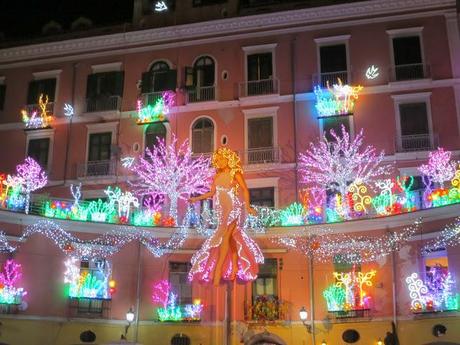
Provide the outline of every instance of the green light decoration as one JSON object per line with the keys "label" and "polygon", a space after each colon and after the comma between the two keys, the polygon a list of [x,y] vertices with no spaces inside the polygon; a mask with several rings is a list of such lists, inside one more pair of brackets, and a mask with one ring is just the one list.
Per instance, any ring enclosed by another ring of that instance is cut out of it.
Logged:
{"label": "green light decoration", "polygon": [[327,306],[328,311],[339,311],[344,310],[344,306],[346,301],[346,294],[344,288],[339,287],[334,284],[330,285],[327,289],[323,291],[323,296],[326,300]]}
{"label": "green light decoration", "polygon": [[179,307],[176,303],[177,299],[177,295],[172,292],[169,293],[168,303],[166,307],[164,308],[159,307],[157,310],[158,316],[160,321],[164,322],[165,321],[182,321],[183,318],[180,306]]}
{"label": "green light decoration", "polygon": [[154,105],[149,104],[144,107],[141,100],[137,100],[137,124],[146,124],[158,122],[163,122],[167,120],[166,115],[170,112],[170,108],[173,106],[175,99],[175,93],[171,91],[167,91],[163,93],[161,98],[157,99]]}
{"label": "green light decoration", "polygon": [[305,210],[302,204],[298,203],[293,203],[286,208],[280,212],[280,222],[282,226],[289,226],[302,225],[304,224]]}

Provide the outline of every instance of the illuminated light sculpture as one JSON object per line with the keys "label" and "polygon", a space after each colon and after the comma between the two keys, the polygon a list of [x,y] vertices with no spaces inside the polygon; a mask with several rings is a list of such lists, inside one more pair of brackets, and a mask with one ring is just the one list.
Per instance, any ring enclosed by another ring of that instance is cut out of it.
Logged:
{"label": "illuminated light sculpture", "polygon": [[354,183],[350,185],[348,189],[351,194],[352,192],[352,197],[353,203],[354,201],[353,207],[356,212],[365,212],[368,210],[367,209],[366,205],[370,205],[372,203],[372,199],[367,193],[367,188],[365,185],[361,184],[356,184]]}
{"label": "illuminated light sculpture", "polygon": [[125,168],[130,168],[133,164],[135,162],[135,158],[133,157],[125,157],[121,159],[122,165]]}
{"label": "illuminated light sculpture", "polygon": [[7,177],[12,181],[12,185],[20,186],[21,190],[25,196],[25,213],[28,214],[29,210],[30,197],[30,193],[34,191],[42,188],[46,186],[47,182],[47,176],[45,172],[39,164],[35,160],[28,156],[23,163],[16,166],[16,175]]}
{"label": "illuminated light sculpture", "polygon": [[451,160],[452,153],[449,151],[444,151],[444,149],[438,147],[437,151],[429,152],[429,158],[428,163],[420,166],[418,170],[423,174],[430,177],[432,181],[439,184],[441,188],[444,188],[444,182],[450,180],[455,177],[457,163]]}
{"label": "illuminated light sculpture", "polygon": [[194,194],[200,194],[206,192],[208,188],[209,181],[213,174],[213,170],[210,168],[209,159],[202,156],[196,157],[192,157],[192,152],[187,140],[182,143],[178,148],[176,148],[177,140],[173,137],[171,144],[167,146],[164,140],[159,140],[157,144],[151,148],[146,148],[145,153],[145,158],[141,156],[138,161],[128,168],[140,179],[130,183],[135,189],[137,195],[163,196],[169,200],[169,214],[177,225],[177,205],[179,199],[185,200]]}
{"label": "illuminated light sculpture", "polygon": [[167,120],[166,115],[169,114],[171,108],[175,102],[175,93],[171,91],[166,91],[162,93],[162,97],[157,100],[154,105],[149,105],[143,106],[141,99],[137,101],[137,124],[141,125],[153,123],[158,122],[163,122]]}
{"label": "illuminated light sculpture", "polygon": [[400,203],[404,206],[405,210],[403,211],[408,212],[415,211],[416,207],[415,202],[416,204],[417,195],[412,191],[412,187],[414,183],[414,176],[405,176],[401,177],[397,176],[396,181],[398,188],[404,193],[404,197],[400,199]]}
{"label": "illuminated light sculpture", "polygon": [[319,114],[318,118],[321,118],[333,116],[340,116],[349,115],[354,111],[355,102],[358,98],[359,93],[364,88],[361,86],[354,86],[344,85],[339,77],[337,84],[333,84],[332,89],[330,86],[328,81],[327,84],[327,90],[323,90],[320,86],[315,86],[314,91],[316,98],[316,104],[315,106]]}
{"label": "illuminated light sculpture", "polygon": [[376,180],[375,185],[380,189],[380,193],[372,199],[372,204],[374,208],[379,215],[387,215],[391,214],[391,208],[395,201],[395,198],[393,194],[394,185],[394,181],[391,179],[385,179],[381,180]]}
{"label": "illuminated light sculpture", "polygon": [[39,103],[38,103],[40,110],[40,115],[37,110],[32,111],[32,114],[28,114],[26,109],[21,110],[22,120],[25,125],[25,129],[38,129],[49,128],[53,120],[53,116],[48,114],[47,108],[48,102],[48,97],[41,94],[39,98]]}
{"label": "illuminated light sculpture", "polygon": [[326,199],[326,194],[324,189],[320,188],[307,188],[300,192],[300,198],[304,207],[307,212],[307,218],[310,223],[321,223],[323,220],[323,209]]}
{"label": "illuminated light sculpture", "polygon": [[333,284],[334,285],[331,285],[323,291],[323,297],[325,298],[327,305],[327,310],[330,311],[340,311],[344,309],[344,306],[346,302],[346,294],[344,289]]}
{"label": "illuminated light sculpture", "polygon": [[281,211],[280,213],[280,217],[281,225],[284,226],[288,226],[303,225],[304,223],[305,214],[305,210],[302,204],[298,203],[293,203],[286,208]]}
{"label": "illuminated light sculpture", "polygon": [[88,298],[111,299],[111,294],[114,290],[115,283],[113,281],[110,285],[111,279],[110,279],[112,272],[111,267],[108,261],[90,259],[90,267],[94,264],[94,268],[79,268],[80,260],[74,257],[72,257],[65,261],[66,270],[64,276],[64,283],[68,285],[68,296],[74,298]]}
{"label": "illuminated light sculpture", "polygon": [[64,114],[65,116],[70,118],[73,117],[74,113],[74,109],[72,105],[67,103],[65,103],[64,106]]}
{"label": "illuminated light sculpture", "polygon": [[407,287],[409,292],[409,296],[411,300],[411,310],[416,313],[421,312],[450,311],[459,309],[459,296],[455,291],[455,281],[452,277],[450,272],[447,272],[440,267],[432,267],[428,273],[427,271],[427,278],[425,282],[419,278],[417,273],[412,273],[406,280]]}
{"label": "illuminated light sculpture", "polygon": [[280,320],[284,319],[286,315],[288,307],[286,303],[275,296],[259,295],[254,300],[252,304],[249,309],[250,320],[261,322]]}
{"label": "illuminated light sculpture", "polygon": [[131,203],[134,207],[138,208],[140,204],[137,198],[130,192],[121,192],[121,189],[118,187],[116,187],[112,190],[110,186],[103,192],[109,197],[109,203],[118,205],[118,215],[120,219],[124,219],[126,223],[129,219],[131,207]]}
{"label": "illuminated light sculpture", "polygon": [[368,67],[365,73],[366,78],[370,80],[376,79],[379,75],[379,68],[374,65],[372,65]]}
{"label": "illuminated light sculpture", "polygon": [[344,215],[346,219],[350,218],[351,214],[348,203],[348,189],[350,184],[369,184],[374,179],[380,176],[388,174],[390,170],[390,165],[381,164],[384,158],[384,152],[377,153],[375,148],[371,146],[367,146],[363,148],[363,131],[361,130],[352,141],[350,135],[346,130],[344,126],[341,127],[341,134],[336,134],[334,130],[330,131],[333,140],[329,141],[325,134],[317,146],[310,142],[310,148],[304,153],[299,154],[299,169],[301,176],[301,181],[305,184],[325,190],[336,191],[340,192]]}
{"label": "illuminated light sculpture", "polygon": [[171,291],[171,284],[166,280],[161,280],[161,281],[153,285],[152,300],[154,304],[159,304],[163,307],[158,307],[157,310],[159,321],[165,322],[178,321],[200,321],[203,308],[200,299],[194,299],[193,304],[177,305],[177,294]]}
{"label": "illuminated light sculpture", "polygon": [[365,273],[361,272],[358,272],[356,279],[356,283],[358,284],[359,288],[359,297],[360,295],[359,303],[360,307],[365,305],[365,301],[366,295],[365,290],[362,288],[365,286],[372,286],[372,279],[376,274],[377,273],[374,269],[370,271]]}
{"label": "illuminated light sculpture", "polygon": [[168,10],[168,8],[165,2],[166,1],[156,1],[154,9],[155,12],[163,12]]}
{"label": "illuminated light sculpture", "polygon": [[17,287],[17,282],[21,279],[22,275],[22,269],[21,265],[15,262],[16,261],[12,259],[6,261],[3,268],[3,272],[0,273],[0,304],[13,304],[18,305],[22,303],[22,298],[28,293],[21,287]]}

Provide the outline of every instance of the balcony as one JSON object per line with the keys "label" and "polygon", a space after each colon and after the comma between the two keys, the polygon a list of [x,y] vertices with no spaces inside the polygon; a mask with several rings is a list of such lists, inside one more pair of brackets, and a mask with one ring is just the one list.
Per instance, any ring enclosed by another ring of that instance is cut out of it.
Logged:
{"label": "balcony", "polygon": [[245,309],[245,320],[251,322],[260,323],[275,322],[281,320],[285,320],[287,315],[288,307],[287,303],[281,300],[277,297],[268,295],[269,296],[256,296],[251,306]]}
{"label": "balcony", "polygon": [[398,139],[397,146],[397,152],[406,152],[423,151],[433,150],[437,141],[437,135],[426,134],[410,135],[403,135]]}
{"label": "balcony", "polygon": [[275,79],[256,80],[239,83],[239,96],[240,98],[244,97],[262,95],[279,94],[279,80],[275,78]]}
{"label": "balcony", "polygon": [[321,88],[326,88],[328,83],[331,87],[335,82],[336,84],[339,78],[341,80],[343,84],[347,84],[349,81],[348,75],[348,71],[337,71],[335,72],[331,72],[314,74],[312,75],[312,79],[313,87],[318,86],[323,87]]}
{"label": "balcony", "polygon": [[102,160],[100,161],[90,161],[83,163],[77,164],[77,178],[92,178],[112,176],[115,175],[116,165],[116,160]]}
{"label": "balcony", "polygon": [[73,297],[69,297],[69,310],[71,318],[72,317],[97,318],[108,318],[109,314],[111,301],[110,299],[94,298],[87,298],[83,297],[81,298]]}
{"label": "balcony", "polygon": [[90,113],[91,112],[98,112],[109,111],[120,110],[121,106],[121,97],[119,96],[110,96],[106,97],[90,98],[86,100],[86,112]]}
{"label": "balcony", "polygon": [[[39,104],[29,104],[25,106],[25,110],[26,110],[28,114],[32,114],[33,112],[37,112],[37,114],[40,114],[42,111],[39,106]],[[52,114],[53,114],[54,108],[54,102],[50,102],[46,103],[46,111],[47,115]]]}
{"label": "balcony", "polygon": [[207,86],[205,87],[195,87],[187,89],[186,94],[186,103],[204,102],[208,101],[212,101],[216,99],[216,91],[215,86]]}
{"label": "balcony", "polygon": [[266,147],[268,148],[263,148],[249,149],[244,152],[244,160],[245,164],[259,164],[276,163],[280,163],[281,159],[281,152],[280,148],[276,147]]}
{"label": "balcony", "polygon": [[147,105],[154,105],[158,100],[162,98],[162,96],[165,91],[156,91],[158,92],[143,93],[142,96],[142,103],[144,106]]}
{"label": "balcony", "polygon": [[389,80],[393,82],[398,81],[404,81],[422,79],[430,77],[430,65],[419,63],[414,64],[410,64],[398,65],[391,67],[390,72],[391,80]]}

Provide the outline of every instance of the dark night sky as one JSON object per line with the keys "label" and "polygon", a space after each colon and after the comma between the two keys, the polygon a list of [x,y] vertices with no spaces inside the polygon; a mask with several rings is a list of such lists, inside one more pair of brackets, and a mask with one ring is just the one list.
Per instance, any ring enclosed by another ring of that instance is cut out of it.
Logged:
{"label": "dark night sky", "polygon": [[115,24],[120,24],[131,21],[132,15],[133,0],[40,0],[0,0],[0,32],[4,33],[6,39],[23,39],[41,36],[41,30],[43,25],[52,20],[60,23],[63,27],[64,31],[68,31],[72,22],[80,16],[86,17],[93,21],[94,27]]}

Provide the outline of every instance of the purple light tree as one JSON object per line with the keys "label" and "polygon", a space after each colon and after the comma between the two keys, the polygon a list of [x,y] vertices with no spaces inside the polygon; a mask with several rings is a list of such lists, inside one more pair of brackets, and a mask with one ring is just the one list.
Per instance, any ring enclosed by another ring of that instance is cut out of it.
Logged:
{"label": "purple light tree", "polygon": [[342,124],[341,131],[341,135],[336,134],[334,130],[329,131],[334,140],[329,141],[325,134],[317,146],[310,142],[310,148],[303,154],[299,154],[299,170],[302,182],[312,187],[317,187],[327,190],[337,191],[340,193],[346,217],[349,218],[350,213],[348,209],[347,199],[348,187],[352,184],[365,184],[378,177],[389,173],[391,166],[381,164],[385,154],[382,150],[378,155],[374,146],[369,146],[363,147],[363,131],[361,130],[352,141],[349,134]]}
{"label": "purple light tree", "polygon": [[444,182],[450,180],[454,177],[456,170],[457,162],[451,160],[452,153],[449,151],[444,151],[444,149],[438,147],[437,151],[430,152],[429,157],[428,164],[421,165],[418,169],[423,175],[427,176],[434,182],[438,183],[442,189],[444,186]]}
{"label": "purple light tree", "polygon": [[172,216],[177,224],[177,206],[179,198],[185,200],[195,193],[200,194],[206,192],[209,188],[211,176],[215,173],[210,167],[209,159],[202,156],[192,157],[192,152],[187,140],[182,143],[177,149],[176,146],[177,140],[174,136],[170,145],[165,144],[164,140],[159,140],[157,144],[150,149],[146,147],[145,155],[129,167],[137,176],[140,180],[130,183],[136,190],[137,194],[141,195],[162,196],[169,199],[169,215]]}
{"label": "purple light tree", "polygon": [[17,174],[12,176],[11,178],[16,184],[20,185],[25,195],[25,213],[28,214],[29,213],[30,193],[34,191],[44,187],[47,183],[47,177],[46,173],[42,168],[35,160],[30,157],[27,157],[24,163],[16,166]]}

